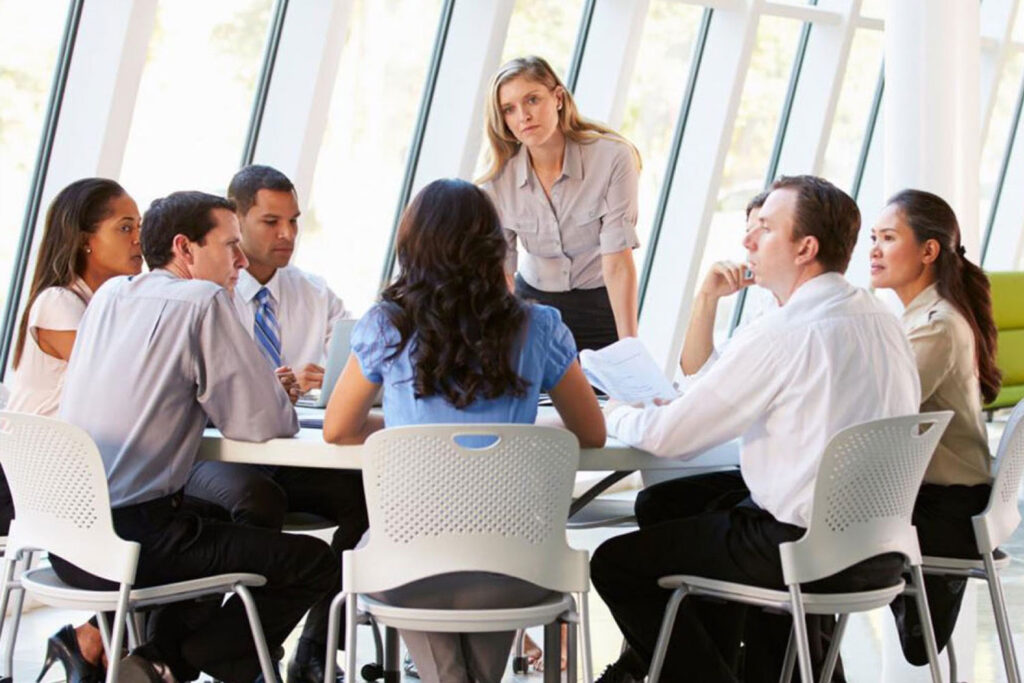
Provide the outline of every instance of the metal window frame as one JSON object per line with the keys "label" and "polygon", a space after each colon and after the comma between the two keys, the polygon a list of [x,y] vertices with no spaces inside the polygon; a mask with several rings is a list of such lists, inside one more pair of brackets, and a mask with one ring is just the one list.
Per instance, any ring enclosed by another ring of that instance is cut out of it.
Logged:
{"label": "metal window frame", "polygon": [[1022,79],[1008,138],[1005,148],[998,179],[993,194],[991,209],[986,221],[985,233],[982,240],[979,263],[984,266],[1003,191],[1008,170],[1013,156],[1013,152],[1024,109],[1024,79]]}
{"label": "metal window frame", "polygon": [[415,126],[405,171],[402,182],[388,243],[388,249],[381,275],[379,289],[383,289],[391,279],[396,261],[395,241],[401,217],[410,199],[422,148],[427,123],[432,109],[433,99],[443,54],[447,39],[456,0],[444,0],[432,50],[431,62],[427,74],[427,79],[421,99],[420,109]]}
{"label": "metal window frame", "polygon": [[674,132],[662,185],[648,241],[649,245],[647,250],[638,285],[638,317],[642,314],[655,254],[660,238],[679,155],[681,150],[687,122],[693,105],[696,79],[701,67],[714,9],[706,6],[703,13],[693,48],[687,82]]}
{"label": "metal window frame", "polygon": [[262,125],[272,78],[283,31],[284,24],[290,0],[277,0],[265,43],[264,55],[250,118],[249,125],[241,157],[240,167],[244,167],[253,163],[254,158]]}
{"label": "metal window frame", "polygon": [[[813,23],[804,21],[795,53],[786,95],[783,104],[772,152],[766,172],[763,186],[766,190],[772,183],[778,171],[789,123],[791,117],[797,89],[799,84],[811,31]],[[728,331],[728,337],[732,336],[742,320],[743,313],[749,289],[744,288],[738,292],[736,302],[733,309]],[[816,4],[818,0],[811,0],[812,5]]]}
{"label": "metal window frame", "polygon": [[565,82],[566,88],[574,94],[578,83],[581,66],[587,43],[596,7],[596,0],[586,0],[582,11],[576,39]]}
{"label": "metal window frame", "polygon": [[71,0],[68,10],[58,52],[57,63],[50,90],[43,128],[43,133],[38,149],[20,235],[11,274],[8,296],[4,311],[0,344],[0,382],[4,378],[13,344],[14,333],[17,328],[17,315],[27,273],[27,267],[38,221],[51,156],[76,40],[85,0]]}

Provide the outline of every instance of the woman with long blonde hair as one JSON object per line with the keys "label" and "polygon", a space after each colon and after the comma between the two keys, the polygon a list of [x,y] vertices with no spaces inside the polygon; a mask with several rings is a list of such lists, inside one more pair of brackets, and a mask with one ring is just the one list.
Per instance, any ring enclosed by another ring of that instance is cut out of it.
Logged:
{"label": "woman with long blonde hair", "polygon": [[637,332],[637,274],[631,251],[639,245],[636,233],[639,155],[635,147],[616,132],[581,116],[568,90],[543,58],[531,56],[509,60],[492,78],[486,105],[486,132],[490,147],[489,168],[478,181],[495,203],[509,248],[505,264],[509,284],[521,296],[559,309],[579,348],[600,348]]}

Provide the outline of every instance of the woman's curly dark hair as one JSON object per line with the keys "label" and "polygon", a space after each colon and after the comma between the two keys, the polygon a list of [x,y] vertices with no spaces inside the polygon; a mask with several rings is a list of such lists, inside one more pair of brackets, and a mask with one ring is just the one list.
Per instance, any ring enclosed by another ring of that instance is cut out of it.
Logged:
{"label": "woman's curly dark hair", "polygon": [[389,320],[399,332],[400,340],[388,358],[395,359],[410,342],[414,389],[417,397],[440,395],[456,408],[464,408],[480,398],[493,399],[504,395],[523,396],[527,383],[515,372],[514,357],[525,335],[526,309],[508,288],[504,268],[507,247],[495,208],[485,193],[473,184],[457,179],[441,179],[428,184],[414,199],[401,218],[396,247],[400,271],[396,280],[382,291],[381,300]]}

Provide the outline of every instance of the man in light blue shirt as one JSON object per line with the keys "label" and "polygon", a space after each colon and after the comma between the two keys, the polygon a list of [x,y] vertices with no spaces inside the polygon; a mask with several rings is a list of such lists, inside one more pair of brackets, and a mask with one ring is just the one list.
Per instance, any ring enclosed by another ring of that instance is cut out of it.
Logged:
{"label": "man in light blue shirt", "polygon": [[[266,372],[261,355],[237,320],[230,291],[246,262],[231,201],[199,192],[179,192],[153,202],[145,216],[141,237],[142,251],[151,272],[138,276],[114,278],[98,290],[82,320],[65,381],[60,417],[85,429],[97,444],[107,473],[115,528],[120,536],[142,545],[135,585],[146,586],[236,571],[265,575],[268,584],[253,591],[270,648],[279,646],[311,605],[338,583],[338,564],[328,546],[317,539],[205,519],[184,508],[182,490],[195,461],[202,432],[209,419],[229,438],[257,441],[293,435],[299,427],[287,394],[273,374]],[[124,680],[194,680],[202,670],[228,683],[259,680],[260,670],[242,602],[234,596],[222,605],[183,603],[167,607],[154,617],[148,642],[124,665]],[[64,581],[84,588],[106,588],[110,584],[54,557],[54,568]]]}

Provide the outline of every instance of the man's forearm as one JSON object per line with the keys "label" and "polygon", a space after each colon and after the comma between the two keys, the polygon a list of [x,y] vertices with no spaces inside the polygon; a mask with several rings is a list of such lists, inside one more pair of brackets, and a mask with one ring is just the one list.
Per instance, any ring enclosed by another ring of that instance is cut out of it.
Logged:
{"label": "man's forearm", "polygon": [[699,371],[711,356],[714,349],[713,334],[718,301],[718,297],[703,293],[698,293],[693,306],[687,328],[680,360],[681,368],[686,375],[692,375]]}

